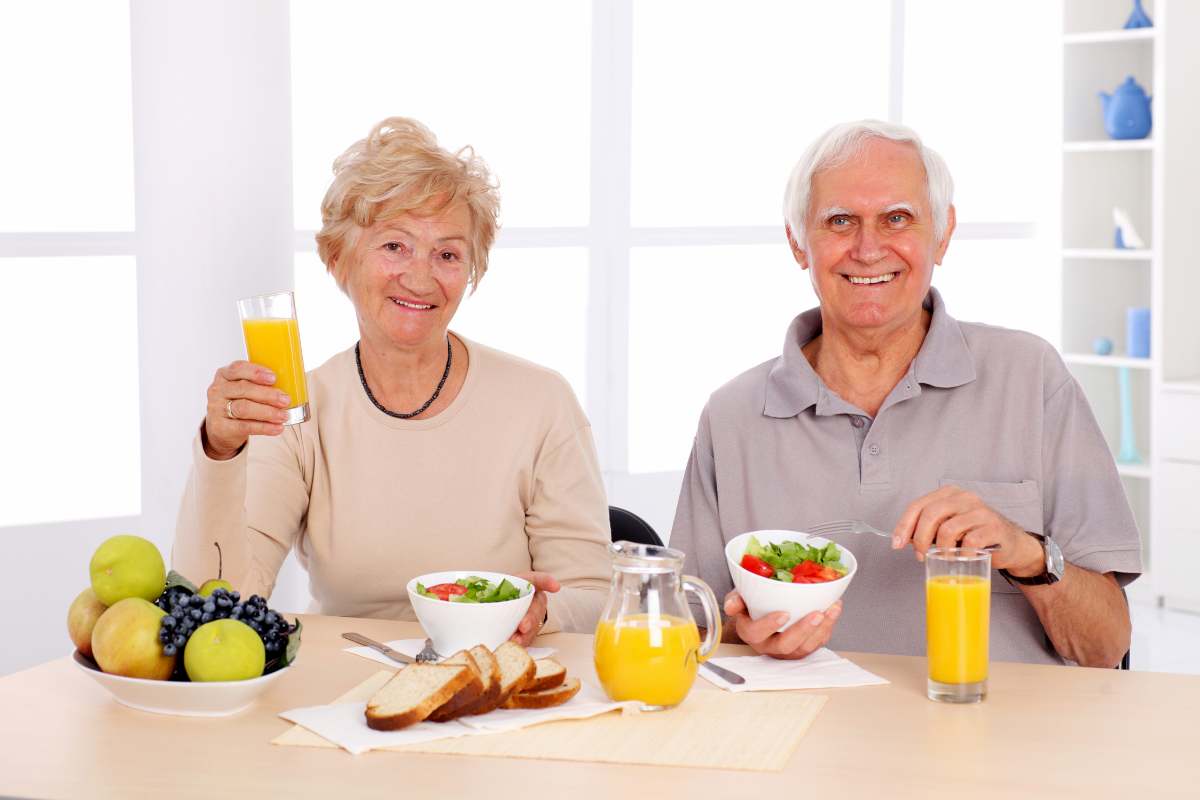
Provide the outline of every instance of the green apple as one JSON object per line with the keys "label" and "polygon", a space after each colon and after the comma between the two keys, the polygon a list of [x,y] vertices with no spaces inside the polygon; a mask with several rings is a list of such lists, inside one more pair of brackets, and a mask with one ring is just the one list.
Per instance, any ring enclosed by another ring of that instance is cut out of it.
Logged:
{"label": "green apple", "polygon": [[146,600],[138,597],[121,599],[101,614],[92,632],[91,643],[94,658],[104,672],[132,678],[165,680],[171,676],[176,660],[176,656],[164,657],[158,637],[160,621],[166,612]]}
{"label": "green apple", "polygon": [[261,676],[265,666],[265,647],[259,635],[245,623],[231,619],[220,619],[203,624],[193,632],[185,648],[184,657],[184,666],[190,680],[199,682],[247,680]]}
{"label": "green apple", "polygon": [[108,539],[97,548],[90,562],[90,572],[92,587],[99,601],[109,607],[126,598],[136,597],[149,601],[156,599],[164,589],[166,574],[165,565],[157,547],[151,542],[143,538],[130,535],[118,535]]}
{"label": "green apple", "polygon": [[91,636],[96,623],[106,609],[105,605],[100,602],[91,588],[86,588],[78,595],[69,607],[67,621],[69,636],[80,653],[88,657],[92,656]]}
{"label": "green apple", "polygon": [[222,579],[211,579],[202,584],[197,593],[204,597],[208,597],[217,589],[222,588],[229,592],[233,592],[233,587],[229,582]]}

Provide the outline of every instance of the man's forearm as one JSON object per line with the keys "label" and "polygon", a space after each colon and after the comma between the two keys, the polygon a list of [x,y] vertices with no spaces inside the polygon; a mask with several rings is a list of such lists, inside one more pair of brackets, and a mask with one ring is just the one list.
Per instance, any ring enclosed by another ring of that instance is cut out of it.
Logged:
{"label": "man's forearm", "polygon": [[1019,586],[1037,614],[1051,642],[1059,654],[1083,666],[1100,667],[1115,667],[1130,647],[1131,627],[1128,607],[1116,579],[1108,574],[1101,574],[1067,563],[1062,581],[1047,585]]}

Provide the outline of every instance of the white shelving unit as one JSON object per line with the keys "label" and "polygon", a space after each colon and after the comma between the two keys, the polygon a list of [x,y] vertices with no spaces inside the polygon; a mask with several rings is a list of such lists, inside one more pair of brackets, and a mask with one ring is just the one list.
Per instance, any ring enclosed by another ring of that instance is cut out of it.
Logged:
{"label": "white shelving unit", "polygon": [[[1170,606],[1200,610],[1200,583],[1192,577],[1200,562],[1200,315],[1194,300],[1200,296],[1200,227],[1194,220],[1195,186],[1200,185],[1200,156],[1194,150],[1200,138],[1200,95],[1188,82],[1200,69],[1200,3],[1193,0],[1143,0],[1155,27],[1130,30],[1120,29],[1132,8],[1132,0],[1063,0],[1062,309],[1064,358],[1084,388],[1115,456],[1121,449],[1121,412],[1118,387],[1121,368],[1128,369],[1138,462],[1117,464],[1143,536],[1148,579],[1135,584],[1140,593],[1155,596]],[[1130,74],[1152,97],[1153,130],[1147,139],[1116,141],[1106,137],[1098,92],[1112,93]],[[1151,357],[1131,359],[1126,352],[1125,309],[1136,306],[1151,308]],[[1147,245],[1143,250],[1114,249],[1113,206],[1124,208]],[[1093,355],[1092,342],[1101,336],[1114,341],[1113,355]]]}

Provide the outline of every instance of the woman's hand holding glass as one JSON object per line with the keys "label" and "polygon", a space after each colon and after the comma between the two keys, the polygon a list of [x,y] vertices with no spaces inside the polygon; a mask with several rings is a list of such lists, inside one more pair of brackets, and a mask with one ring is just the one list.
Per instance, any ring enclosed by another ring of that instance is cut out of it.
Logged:
{"label": "woman's hand holding glass", "polygon": [[273,387],[276,377],[270,370],[247,361],[236,361],[217,370],[207,392],[207,409],[202,439],[206,455],[216,460],[226,460],[233,457],[246,443],[250,435],[280,435],[288,418],[287,410],[291,402],[289,396]]}

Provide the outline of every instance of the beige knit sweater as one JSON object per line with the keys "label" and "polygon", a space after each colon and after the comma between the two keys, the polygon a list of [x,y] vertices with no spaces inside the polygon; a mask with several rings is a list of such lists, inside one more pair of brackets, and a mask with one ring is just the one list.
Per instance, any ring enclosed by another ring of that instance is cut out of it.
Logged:
{"label": "beige knit sweater", "polygon": [[411,577],[440,570],[543,571],[554,575],[565,587],[550,598],[546,630],[593,631],[606,598],[610,575],[607,504],[589,424],[566,381],[557,373],[459,337],[469,349],[469,369],[460,393],[444,411],[429,419],[401,421],[375,409],[360,384],[353,349],[340,353],[307,375],[312,418],[277,437],[254,437],[233,460],[215,461],[205,455],[198,434],[193,445],[193,465],[181,506],[173,554],[173,567],[196,582],[216,575],[217,554],[212,542],[221,543],[225,575],[240,592],[269,595],[286,554],[294,548],[308,575],[316,614],[415,620],[405,589]]}

